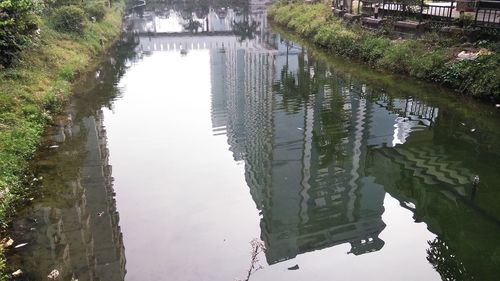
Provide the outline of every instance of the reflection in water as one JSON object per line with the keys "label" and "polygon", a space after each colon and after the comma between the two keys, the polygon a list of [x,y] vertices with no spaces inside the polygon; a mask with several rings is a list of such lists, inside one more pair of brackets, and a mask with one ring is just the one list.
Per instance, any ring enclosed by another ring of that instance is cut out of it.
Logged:
{"label": "reflection in water", "polygon": [[49,148],[40,150],[39,159],[33,168],[42,181],[39,197],[33,204],[22,211],[19,218],[15,220],[12,232],[17,241],[26,241],[28,245],[15,251],[10,258],[13,264],[20,263],[25,275],[26,280],[46,280],[53,270],[60,280],[123,280],[126,272],[124,248],[114,196],[111,167],[108,163],[108,149],[101,107],[106,106],[117,94],[115,82],[125,71],[125,60],[132,55],[131,48],[135,43],[125,36],[118,45],[116,54],[100,66],[95,73],[89,73],[84,85],[76,88],[77,96],[74,101],[47,131],[42,145]]}
{"label": "reflection in water", "polygon": [[[59,149],[44,151],[36,167],[44,178],[42,195],[15,223],[16,241],[29,241],[29,246],[14,253],[34,279],[43,280],[52,269],[58,268],[67,280],[123,280],[125,275],[123,246],[115,203],[101,107],[116,109],[116,115],[108,115],[110,144],[118,187],[120,209],[129,265],[128,280],[156,280],[182,277],[186,280],[230,280],[246,270],[246,244],[253,236],[250,218],[234,186],[239,175],[227,163],[215,140],[226,139],[233,159],[244,167],[245,182],[261,218],[256,229],[265,245],[268,266],[252,275],[253,280],[306,280],[311,272],[326,280],[334,273],[347,279],[371,278],[372,271],[380,273],[372,279],[385,280],[385,276],[371,266],[383,263],[395,276],[429,280],[439,278],[446,280],[495,280],[500,266],[499,214],[496,164],[500,158],[497,116],[484,116],[478,109],[433,93],[434,89],[408,87],[401,90],[398,85],[369,83],[362,79],[363,70],[351,75],[341,71],[347,66],[326,59],[269,30],[265,10],[259,5],[230,6],[219,3],[167,2],[156,4],[128,17],[131,31],[109,60],[100,67],[98,77],[88,78],[81,87],[91,89],[76,99],[67,116],[49,134],[48,146],[59,142]],[[204,118],[211,118],[211,134],[204,138]],[[124,99],[116,102],[118,80],[123,88]],[[193,63],[193,77],[178,78],[175,72],[188,73]],[[195,80],[197,85],[184,85],[174,79]],[[481,182],[478,186],[471,185],[474,174],[480,174]],[[199,115],[207,106],[210,102],[211,117]],[[138,174],[138,162],[149,167]],[[409,213],[413,220],[403,216],[399,210]],[[426,227],[425,233],[410,233]],[[365,267],[367,271],[360,274],[355,270]],[[412,265],[398,269],[402,262]],[[204,90],[211,93],[210,99],[206,99]],[[215,270],[224,261],[223,269]]]}
{"label": "reflection in water", "polygon": [[[356,255],[381,249],[384,243],[377,235],[386,227],[382,220],[384,192],[383,187],[374,183],[372,179],[363,177],[362,167],[366,157],[366,149],[362,145],[368,138],[361,125],[366,109],[366,103],[353,100],[352,106],[341,115],[344,120],[350,120],[356,127],[350,132],[341,129],[342,141],[337,146],[339,157],[326,162],[322,151],[328,136],[320,115],[328,114],[326,106],[331,90],[323,89],[319,94],[304,97],[309,102],[295,109],[279,109],[286,104],[284,95],[273,95],[273,84],[280,81],[273,81],[272,73],[279,73],[281,69],[291,67],[290,59],[296,59],[297,69],[305,63],[303,54],[296,51],[293,56],[264,50],[260,52],[245,52],[227,49],[225,53],[213,51],[211,55],[213,60],[212,67],[213,79],[218,80],[221,75],[228,84],[212,83],[213,126],[217,133],[225,126],[231,148],[237,160],[244,159],[246,166],[246,178],[257,206],[262,212],[262,239],[267,243],[266,260],[271,264],[294,257],[298,254],[348,242],[352,245],[351,252]],[[286,94],[295,95],[292,89],[285,89]]]}
{"label": "reflection in water", "polygon": [[[39,173],[43,178],[43,184],[47,190],[42,191],[43,197],[48,196],[49,202],[40,201],[35,203],[28,217],[15,221],[14,231],[18,233],[18,238],[29,243],[26,249],[21,249],[24,264],[32,280],[45,280],[50,271],[57,270],[65,280],[123,280],[125,275],[125,258],[122,237],[118,223],[119,219],[114,199],[111,169],[107,161],[106,135],[102,123],[102,112],[98,111],[94,116],[84,117],[66,125],[65,132],[54,131],[53,141],[60,144],[59,153],[48,152],[39,166]],[[70,180],[58,178],[60,173],[73,175]],[[44,268],[47,272],[29,272],[37,267]],[[61,142],[59,137],[63,134],[68,136],[66,142]],[[54,197],[59,199],[55,202],[52,201]]]}
{"label": "reflection in water", "polygon": [[[427,102],[416,96],[389,94],[384,91],[359,82],[319,61],[302,49],[274,34],[264,38],[266,48],[243,50],[237,46],[222,52],[211,50],[212,93],[212,122],[215,136],[226,132],[235,160],[245,162],[245,177],[254,201],[261,212],[261,237],[266,243],[266,256],[269,264],[291,259],[300,254],[348,242],[352,245],[349,252],[357,255],[380,250],[385,244],[379,237],[385,226],[381,218],[385,192],[399,200],[402,207],[413,212],[416,222],[423,221],[439,238],[429,243],[428,259],[445,280],[490,280],[497,272],[499,264],[499,208],[484,197],[482,202],[476,205],[469,200],[469,188],[474,196],[477,189],[471,185],[474,171],[491,172],[491,167],[469,161],[477,158],[477,154],[491,153],[488,158],[499,156],[489,145],[480,146],[481,136],[467,134],[466,141],[473,144],[463,143],[464,127],[451,134],[445,133],[465,124],[460,122],[465,117],[437,99]],[[498,134],[483,132],[498,141]],[[486,232],[478,235],[476,227]]]}

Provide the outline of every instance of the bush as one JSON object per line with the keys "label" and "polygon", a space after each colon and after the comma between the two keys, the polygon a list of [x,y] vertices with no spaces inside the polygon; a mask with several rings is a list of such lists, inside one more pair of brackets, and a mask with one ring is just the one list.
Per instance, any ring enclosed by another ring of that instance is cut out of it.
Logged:
{"label": "bush", "polygon": [[360,44],[360,55],[362,59],[370,64],[373,64],[383,57],[387,49],[390,45],[390,41],[383,37],[377,37],[371,34],[364,32],[361,37]]}
{"label": "bush", "polygon": [[411,62],[412,58],[422,56],[425,49],[420,42],[412,40],[405,40],[398,42],[394,42],[385,50],[384,57],[379,60],[379,64],[384,68],[391,70],[397,73],[404,74],[409,74],[411,70]]}
{"label": "bush", "polygon": [[470,95],[483,98],[491,98],[495,100],[500,100],[500,74],[494,69],[500,69],[500,56],[496,55],[483,55],[474,60],[455,61],[447,64],[438,72],[440,82],[446,85],[459,90],[461,92],[469,93]]}
{"label": "bush", "polygon": [[90,18],[94,18],[96,21],[100,21],[105,18],[106,12],[106,5],[102,2],[95,2],[97,3],[92,3],[85,6],[85,11],[88,15]]}
{"label": "bush", "polygon": [[440,49],[433,51],[429,52],[421,56],[417,56],[413,57],[411,63],[410,75],[418,78],[425,79],[432,81],[435,81],[441,68],[454,57],[450,50]]}
{"label": "bush", "polygon": [[46,5],[50,8],[52,9],[64,6],[73,5],[77,5],[81,3],[83,1],[79,0],[45,0]]}
{"label": "bush", "polygon": [[7,67],[11,65],[13,59],[18,52],[31,41],[31,34],[38,28],[37,23],[38,19],[36,14],[38,10],[38,6],[36,1],[26,0],[18,0],[16,1],[0,1],[0,67]]}
{"label": "bush", "polygon": [[458,19],[455,20],[455,25],[456,25],[463,28],[468,28],[472,26],[474,22],[474,17],[472,14],[462,13],[464,14],[460,14]]}
{"label": "bush", "polygon": [[70,33],[82,33],[84,28],[85,18],[85,12],[80,8],[71,4],[70,6],[64,6],[55,10],[53,14],[52,21],[54,28],[58,31]]}

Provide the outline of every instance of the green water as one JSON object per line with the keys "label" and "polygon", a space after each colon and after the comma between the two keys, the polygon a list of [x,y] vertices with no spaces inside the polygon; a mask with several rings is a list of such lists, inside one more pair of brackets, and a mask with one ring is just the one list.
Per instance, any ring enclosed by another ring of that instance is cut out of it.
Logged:
{"label": "green water", "polygon": [[[32,169],[39,178],[35,199],[21,211],[10,232],[16,243],[29,243],[8,252],[13,271],[19,268],[25,273],[19,280],[45,280],[56,269],[60,280],[229,280],[328,280],[496,280],[500,273],[500,194],[497,164],[500,160],[500,108],[455,96],[452,92],[399,77],[376,73],[358,64],[333,58],[302,43],[291,41],[290,36],[269,27],[263,6],[236,4],[189,5],[175,4],[147,6],[146,10],[126,18],[130,28],[98,68],[84,76],[75,88],[75,99],[48,130]],[[266,250],[257,249],[253,264],[251,242],[261,240]],[[198,34],[188,34],[187,30],[199,22]],[[471,183],[476,174],[481,180],[476,189]]]}

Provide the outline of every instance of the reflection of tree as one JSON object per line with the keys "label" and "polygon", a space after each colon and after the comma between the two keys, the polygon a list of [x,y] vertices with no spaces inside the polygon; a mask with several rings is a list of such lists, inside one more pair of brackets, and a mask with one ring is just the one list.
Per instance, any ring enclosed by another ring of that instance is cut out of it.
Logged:
{"label": "reflection of tree", "polygon": [[251,40],[255,38],[255,34],[256,34],[260,25],[258,22],[250,21],[247,19],[244,20],[240,22],[238,22],[233,20],[232,24],[232,28],[233,32],[240,38],[238,40],[241,42],[247,40]]}
{"label": "reflection of tree", "polygon": [[[313,132],[314,147],[318,150],[320,166],[327,166],[334,159],[341,159],[344,155],[344,147],[342,139],[346,138],[348,131],[345,126],[347,117],[343,108],[345,101],[343,96],[338,92],[339,86],[342,82],[341,79],[334,80],[327,75],[328,69],[326,65],[305,54],[304,49],[298,56],[298,68],[296,72],[289,71],[289,52],[294,46],[289,42],[285,40],[284,43],[286,47],[286,56],[287,60],[280,73],[280,82],[274,85],[275,92],[282,95],[284,108],[287,112],[296,113],[302,109],[305,104],[313,102],[317,103],[312,105],[319,114],[320,118],[319,122],[320,126],[316,127]],[[325,87],[330,89],[333,93],[332,97],[326,98],[323,96]],[[310,99],[311,95],[315,95],[314,99]],[[315,104],[322,104],[320,107]]]}
{"label": "reflection of tree", "polygon": [[305,67],[305,55],[303,51],[299,56],[299,66],[297,71],[295,72],[290,71],[289,66],[289,51],[295,46],[288,41],[284,41],[286,48],[286,62],[280,72],[280,82],[274,84],[274,91],[281,95],[283,99],[283,105],[285,110],[290,113],[297,113],[307,101],[314,88],[311,78],[310,67]]}
{"label": "reflection of tree", "polygon": [[200,22],[193,19],[189,19],[188,22],[183,25],[183,27],[184,29],[189,31],[190,32],[198,32],[201,27],[202,29],[202,24]]}
{"label": "reflection of tree", "polygon": [[[348,134],[348,130],[345,125],[347,121],[347,117],[343,107],[345,103],[344,97],[338,93],[333,95],[331,99],[324,103],[320,113],[320,122],[321,126],[315,131],[313,136],[314,144],[320,156],[319,159],[319,163],[321,167],[327,167],[334,159],[338,161],[345,156],[345,146],[342,140],[346,138]],[[334,81],[329,81],[331,90],[336,92],[336,86]]]}
{"label": "reflection of tree", "polygon": [[448,247],[445,241],[444,241],[437,238],[432,241],[427,241],[430,247],[427,251],[427,259],[441,276],[443,280],[450,281],[457,281],[476,280],[468,272],[465,267],[463,263],[459,260],[452,249]]}
{"label": "reflection of tree", "polygon": [[[131,33],[124,33],[124,35],[118,40],[110,51],[111,55],[98,67],[97,71],[99,74],[99,78],[90,78],[84,79],[85,84],[80,87],[84,93],[81,97],[83,104],[78,112],[86,116],[93,115],[95,111],[103,107],[110,107],[113,101],[120,92],[118,88],[117,83],[127,70],[128,66],[127,62],[133,60],[136,56],[135,48],[138,44],[137,38]],[[96,75],[93,73],[89,73],[90,76]]]}

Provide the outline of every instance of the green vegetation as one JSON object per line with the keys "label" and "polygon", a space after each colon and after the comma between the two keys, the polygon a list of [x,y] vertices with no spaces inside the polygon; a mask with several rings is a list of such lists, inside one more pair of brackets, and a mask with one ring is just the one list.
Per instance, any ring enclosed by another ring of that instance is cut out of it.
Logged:
{"label": "green vegetation", "polygon": [[[27,174],[28,162],[34,155],[42,132],[46,124],[51,121],[52,116],[59,111],[68,99],[72,82],[81,71],[88,67],[92,59],[99,55],[105,48],[113,43],[120,31],[124,5],[123,1],[102,3],[93,0],[75,1],[76,6],[65,6],[73,1],[62,1],[0,0],[0,216],[0,226],[5,227],[18,204],[24,203],[35,188],[37,180]],[[5,262],[0,259],[0,271],[5,272]],[[6,276],[0,276],[0,280],[6,280]],[[103,14],[97,11],[102,9]]]}
{"label": "green vegetation", "polygon": [[59,8],[54,11],[52,19],[52,23],[54,27],[57,31],[71,33],[82,33],[84,29],[84,25],[85,23],[86,17],[85,13],[83,9],[77,6],[73,5],[65,6]]}
{"label": "green vegetation", "polygon": [[9,66],[17,53],[30,41],[30,37],[37,28],[37,20],[36,13],[38,12],[39,6],[36,1],[26,0],[11,1],[3,0],[0,3],[0,66]]}
{"label": "green vegetation", "polygon": [[[340,19],[333,16],[329,6],[322,4],[309,5],[305,4],[281,4],[277,3],[270,9],[269,16],[272,21],[295,32],[302,37],[311,40],[315,44],[335,54],[363,61],[373,67],[408,75],[421,79],[438,83],[456,90],[462,93],[480,98],[498,101],[500,97],[500,46],[498,42],[480,41],[473,43],[466,43],[465,39],[457,37],[443,37],[436,33],[429,33],[418,39],[400,39],[394,40],[384,34],[387,30],[376,33],[366,31],[356,24],[348,26]],[[469,60],[456,60],[456,54],[463,50],[473,52],[481,52],[477,59]]]}

